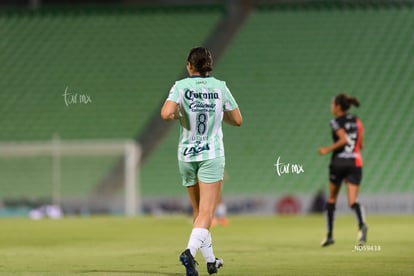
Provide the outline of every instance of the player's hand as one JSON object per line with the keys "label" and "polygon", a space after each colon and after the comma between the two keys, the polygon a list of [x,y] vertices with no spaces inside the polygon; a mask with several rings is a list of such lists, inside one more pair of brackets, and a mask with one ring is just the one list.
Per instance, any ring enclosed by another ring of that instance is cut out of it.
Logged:
{"label": "player's hand", "polygon": [[326,147],[320,147],[318,151],[320,155],[324,155],[328,153],[329,153],[329,149]]}

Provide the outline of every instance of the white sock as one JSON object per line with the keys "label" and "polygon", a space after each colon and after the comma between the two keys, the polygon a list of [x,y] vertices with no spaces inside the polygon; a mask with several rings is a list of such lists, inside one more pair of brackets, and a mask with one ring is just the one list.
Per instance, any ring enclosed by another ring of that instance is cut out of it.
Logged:
{"label": "white sock", "polygon": [[200,228],[193,228],[189,239],[187,247],[190,251],[193,257],[195,257],[196,254],[198,249],[200,249],[201,245],[202,245],[209,235],[209,233],[208,229]]}
{"label": "white sock", "polygon": [[215,262],[216,258],[214,255],[213,250],[211,235],[211,232],[209,232],[207,237],[203,243],[200,248],[200,250],[206,262],[211,262],[209,263]]}

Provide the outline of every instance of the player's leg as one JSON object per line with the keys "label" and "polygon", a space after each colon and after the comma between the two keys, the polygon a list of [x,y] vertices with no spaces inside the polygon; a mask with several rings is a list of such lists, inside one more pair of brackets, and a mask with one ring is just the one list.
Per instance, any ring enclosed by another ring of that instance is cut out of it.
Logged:
{"label": "player's leg", "polygon": [[350,208],[354,211],[358,226],[359,231],[358,234],[358,242],[359,244],[363,244],[366,242],[367,238],[367,234],[368,228],[365,221],[365,212],[363,206],[358,202],[359,184],[355,184],[348,181],[346,183],[347,187],[348,203]]}
{"label": "player's leg", "polygon": [[361,245],[366,243],[367,239],[367,234],[368,228],[365,222],[365,212],[363,207],[357,200],[359,188],[359,186],[355,184],[348,182],[347,183],[348,203],[351,209],[354,211],[358,226],[359,229],[358,234],[358,243]]}
{"label": "player's leg", "polygon": [[194,223],[194,228],[200,228],[209,229],[212,221],[217,203],[220,197],[222,181],[218,181],[213,183],[206,183],[199,181],[200,198],[198,215]]}
{"label": "player's leg", "polygon": [[193,224],[196,219],[199,213],[199,210],[200,194],[199,188],[198,181],[195,185],[187,187],[187,192],[192,206],[193,212]]}
{"label": "player's leg", "polygon": [[[199,183],[200,189],[200,197],[199,214],[197,218],[194,223],[194,229],[209,229],[212,223],[217,203],[220,197],[222,181],[218,181],[213,183],[204,183],[200,181]],[[200,250],[205,260],[207,265],[207,269],[209,274],[217,273],[217,269],[223,265],[223,260],[216,258],[214,254],[212,240],[210,231],[208,231],[208,235],[201,245]]]}
{"label": "player's leg", "polygon": [[191,233],[187,248],[190,249],[192,255],[195,256],[197,251],[201,246],[205,240],[209,238],[210,234],[209,230],[214,214],[217,201],[220,195],[221,187],[221,180],[213,183],[205,183],[200,181],[195,185],[187,188],[190,198],[192,202],[193,209],[195,209],[194,214],[195,216],[192,233]]}
{"label": "player's leg", "polygon": [[365,226],[365,219],[364,210],[363,208],[357,200],[358,196],[359,186],[355,184],[348,182],[346,182],[348,198],[348,202],[349,206],[355,213],[355,214],[359,229],[361,229],[364,224]]}
{"label": "player's leg", "polygon": [[[185,162],[179,161],[179,167],[183,182],[182,181],[183,186],[187,187],[187,191],[190,199],[193,210],[193,221],[195,221],[198,216],[199,212],[199,206],[200,196],[199,187],[197,179],[198,163],[196,162]],[[195,255],[197,250],[193,250],[193,253],[187,245],[187,249],[183,251],[180,255],[179,259],[185,267],[186,271],[186,276],[198,276],[198,273],[196,267]],[[199,233],[193,229],[190,235],[189,242],[194,239],[198,238]]]}
{"label": "player's leg", "polygon": [[340,190],[341,184],[343,181],[345,173],[344,167],[335,163],[331,163],[329,167],[329,193],[325,209],[326,207],[326,222],[327,234],[326,239],[322,241],[321,245],[326,246],[330,245],[334,243],[333,234],[335,215],[336,203],[338,195]]}
{"label": "player's leg", "polygon": [[[222,181],[224,173],[225,159],[222,157],[203,162],[198,173],[200,190],[200,196],[199,215],[195,223],[195,227],[205,227],[208,229],[211,227],[213,218],[214,218],[216,207],[221,198],[222,186]],[[217,271],[223,264],[223,260],[215,257],[213,250],[213,245],[210,230],[209,234],[201,246],[200,250],[207,264],[207,270],[209,274],[217,273]]]}
{"label": "player's leg", "polygon": [[[209,274],[216,273],[218,268],[224,264],[222,260],[215,257],[213,250],[211,234],[209,230],[215,210],[218,199],[220,197],[221,185],[221,180],[213,183],[206,183],[199,181],[197,185],[188,188],[189,194],[193,205],[197,206],[198,201],[198,214],[194,221],[193,228],[188,243],[186,252],[185,250],[180,258],[185,267],[190,267],[190,271],[194,270],[191,265],[192,260],[186,261],[191,258],[189,254],[194,258],[198,250],[200,250],[207,264],[207,269]],[[199,189],[199,198],[195,192]],[[187,272],[188,275],[197,275],[195,274],[190,274]]]}
{"label": "player's leg", "polygon": [[188,242],[187,249],[189,249],[193,257],[195,257],[196,253],[201,247],[205,241],[210,235],[209,228],[210,228],[216,205],[217,199],[219,197],[221,188],[221,181],[206,184],[206,183],[199,181],[197,185],[199,190],[199,199],[195,193],[196,188],[187,190],[191,193],[190,197],[192,200],[192,205],[197,205],[197,201],[199,202],[198,207],[197,215],[194,221],[193,228]]}
{"label": "player's leg", "polygon": [[328,198],[326,204],[326,214],[325,212],[326,226],[327,234],[326,239],[322,241],[321,245],[326,246],[330,245],[334,243],[333,234],[335,215],[335,211],[337,198],[340,190],[341,185],[330,182],[329,185],[329,193]]}

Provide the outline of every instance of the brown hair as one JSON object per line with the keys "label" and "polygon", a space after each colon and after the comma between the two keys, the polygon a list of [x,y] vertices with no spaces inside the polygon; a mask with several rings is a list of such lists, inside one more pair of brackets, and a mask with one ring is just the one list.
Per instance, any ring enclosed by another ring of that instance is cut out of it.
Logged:
{"label": "brown hair", "polygon": [[198,47],[191,49],[188,55],[187,60],[201,75],[205,76],[208,72],[212,71],[212,65],[213,61],[212,56],[210,52],[207,48],[201,47]]}
{"label": "brown hair", "polygon": [[352,104],[353,105],[359,108],[360,104],[359,100],[355,97],[347,95],[347,94],[342,93],[337,95],[334,98],[334,102],[335,104],[340,106],[342,110],[343,111],[348,111]]}

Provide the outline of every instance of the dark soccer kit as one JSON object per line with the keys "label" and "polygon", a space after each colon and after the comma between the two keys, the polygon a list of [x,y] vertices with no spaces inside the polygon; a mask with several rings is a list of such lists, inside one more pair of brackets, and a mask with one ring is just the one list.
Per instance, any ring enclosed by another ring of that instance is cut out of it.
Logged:
{"label": "dark soccer kit", "polygon": [[336,185],[340,185],[344,179],[345,180],[353,184],[359,185],[362,178],[362,157],[360,153],[361,145],[361,140],[363,131],[363,127],[362,123],[358,117],[352,114],[346,113],[346,114],[331,120],[330,123],[332,130],[332,135],[334,143],[340,138],[335,133],[341,128],[345,130],[347,139],[347,143],[344,147],[337,149],[332,153],[332,157],[329,169],[329,180]]}

